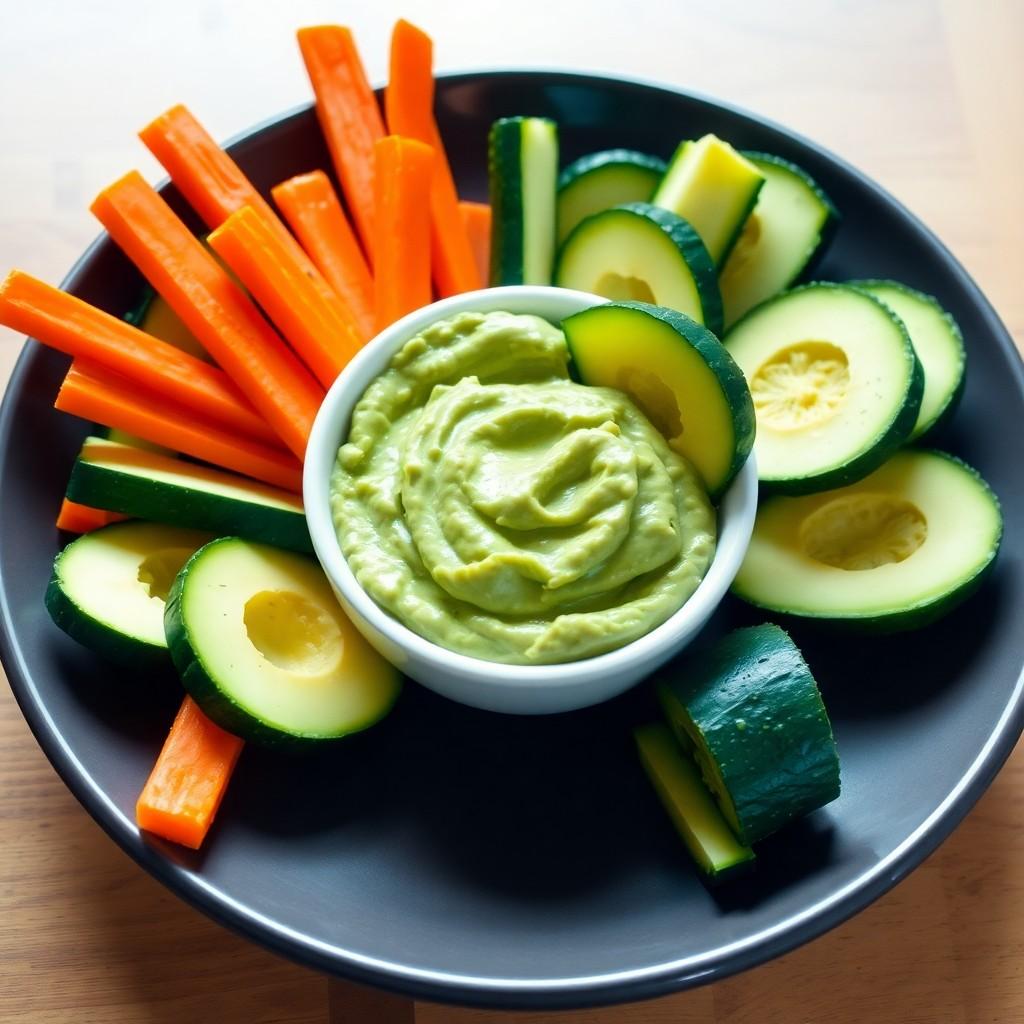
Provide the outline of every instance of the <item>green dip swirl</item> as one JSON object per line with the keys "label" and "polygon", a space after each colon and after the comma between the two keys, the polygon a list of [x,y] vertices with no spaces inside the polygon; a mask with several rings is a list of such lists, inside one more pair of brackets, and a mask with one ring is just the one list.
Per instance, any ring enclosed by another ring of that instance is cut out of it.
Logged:
{"label": "green dip swirl", "polygon": [[539,664],[576,660],[615,649],[649,632],[684,604],[705,574],[715,549],[715,514],[692,466],[669,447],[641,411],[620,391],[576,384],[567,379],[569,355],[563,332],[536,316],[469,312],[433,324],[408,342],[366,390],[354,409],[348,441],[340,449],[331,481],[332,513],[342,550],[361,587],[382,607],[419,634],[453,651],[502,663]]}

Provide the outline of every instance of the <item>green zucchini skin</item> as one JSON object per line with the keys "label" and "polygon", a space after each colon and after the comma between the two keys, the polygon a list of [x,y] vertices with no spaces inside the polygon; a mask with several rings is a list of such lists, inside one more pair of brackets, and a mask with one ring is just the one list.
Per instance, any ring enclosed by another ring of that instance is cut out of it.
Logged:
{"label": "green zucchini skin", "polygon": [[252,502],[243,502],[195,487],[173,485],[160,480],[150,480],[135,473],[122,472],[79,458],[73,466],[66,494],[73,501],[151,521],[193,528],[216,534],[229,534],[299,552],[312,553],[312,544],[304,515]]}
{"label": "green zucchini skin", "polygon": [[[490,200],[493,213],[492,224],[490,285],[529,284],[550,284],[555,250],[555,197],[557,169],[557,126],[548,118],[511,117],[498,119],[491,127],[488,144],[488,161]],[[544,237],[531,235],[530,220],[526,206],[529,201],[526,179],[530,164],[534,162],[526,137],[531,122],[543,123],[554,136],[555,155],[550,183],[551,199],[550,223],[546,221],[537,227]],[[530,250],[538,251],[543,268],[532,280],[528,267]]]}
{"label": "green zucchini skin", "polygon": [[899,329],[903,337],[905,358],[910,369],[910,378],[903,402],[886,427],[866,448],[843,464],[828,470],[801,477],[777,478],[760,478],[759,483],[765,494],[777,494],[799,496],[842,487],[862,479],[880,466],[910,438],[917,420],[924,389],[924,373],[905,326],[886,305],[872,295],[844,284],[818,281],[804,284],[781,293],[754,307],[732,326],[723,341],[728,349],[731,337],[752,318],[769,307],[807,291],[852,290],[869,299],[882,309]]}
{"label": "green zucchini skin", "polygon": [[125,667],[146,671],[170,668],[170,660],[167,644],[159,645],[120,632],[95,618],[84,608],[74,602],[64,590],[61,577],[61,552],[55,559],[53,571],[45,593],[44,604],[54,624],[75,641],[102,657]]}
{"label": "green zucchini skin", "polygon": [[830,722],[814,679],[801,654],[786,632],[772,623],[733,631],[698,657],[684,662],[677,677],[663,682],[657,690],[667,718],[679,741],[691,748],[706,780],[741,842],[750,845],[778,830],[789,822],[839,797],[840,767]]}
{"label": "green zucchini skin", "polygon": [[613,149],[589,154],[579,158],[561,171],[557,184],[557,241],[560,246],[579,222],[585,217],[620,204],[633,201],[649,202],[667,167],[665,160],[629,149]]}

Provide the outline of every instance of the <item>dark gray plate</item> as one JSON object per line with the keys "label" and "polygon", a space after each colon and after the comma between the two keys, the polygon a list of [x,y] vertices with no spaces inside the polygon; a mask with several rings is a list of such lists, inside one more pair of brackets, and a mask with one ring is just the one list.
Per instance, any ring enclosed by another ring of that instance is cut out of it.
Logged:
{"label": "dark gray plate", "polygon": [[[635,762],[627,726],[653,712],[644,688],[600,708],[546,719],[514,719],[458,707],[410,684],[393,717],[344,749],[307,761],[246,750],[205,851],[195,855],[138,836],[132,810],[180,696],[173,679],[141,678],[98,661],[50,625],[41,600],[59,539],[52,523],[85,425],[50,408],[67,360],[29,343],[11,380],[0,422],[0,601],[3,661],[18,700],[38,740],[69,787],[116,842],[184,899],[241,933],[309,965],[421,997],[500,1006],[568,1006],[640,999],[718,978],[766,960],[810,939],[868,904],[924,859],[960,820],[991,780],[1021,732],[1021,632],[1024,478],[1008,433],[1024,423],[1022,365],[1006,331],[969,277],[929,231],[874,184],[816,146],[768,123],[704,99],[643,84],[578,75],[534,72],[454,75],[438,81],[438,115],[464,195],[485,198],[485,132],[495,116],[525,113],[550,115],[561,123],[564,158],[621,145],[668,156],[677,140],[713,130],[740,146],[777,153],[801,164],[824,185],[846,217],[819,275],[830,278],[894,277],[936,295],[960,322],[968,345],[970,374],[963,406],[941,443],[980,469],[1003,501],[1008,530],[996,572],[968,605],[933,629],[901,637],[850,642],[796,629],[832,713],[843,763],[843,795],[833,805],[761,844],[757,874],[713,895],[698,880]],[[231,150],[261,188],[328,162],[313,113],[303,109],[240,139]],[[138,300],[142,281],[112,245],[101,238],[64,282],[69,290],[112,311],[124,312]],[[763,618],[729,603],[711,628]]]}

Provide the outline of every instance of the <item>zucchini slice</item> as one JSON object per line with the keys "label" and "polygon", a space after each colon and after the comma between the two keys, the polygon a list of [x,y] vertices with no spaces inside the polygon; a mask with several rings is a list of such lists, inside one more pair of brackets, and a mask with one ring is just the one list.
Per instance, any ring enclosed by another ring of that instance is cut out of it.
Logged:
{"label": "zucchini slice", "polygon": [[869,293],[887,305],[904,323],[924,372],[924,389],[917,421],[910,436],[911,441],[917,440],[944,421],[954,412],[964,388],[966,358],[962,335],[956,321],[930,296],[893,281],[867,280],[850,282],[852,286]]}
{"label": "zucchini slice", "polygon": [[754,444],[755,418],[751,396],[742,373],[722,344],[708,330],[686,316],[669,309],[638,302],[619,302],[595,306],[567,317],[561,325],[581,381],[588,385],[614,388],[626,392],[666,438],[670,446],[694,465],[713,499],[721,495],[745,462]]}
{"label": "zucchini slice", "polygon": [[760,482],[782,493],[801,494],[844,486],[869,474],[909,437],[918,416],[923,388],[923,373],[903,324],[881,301],[851,287],[821,282],[802,286],[762,303],[733,326],[724,343],[747,377],[758,421],[755,448]]}
{"label": "zucchini slice", "polygon": [[201,547],[178,574],[166,605],[164,625],[171,656],[187,691],[211,719],[229,732],[262,745],[298,745],[336,739],[369,727],[387,714],[400,692],[400,674],[369,645],[344,614],[319,566],[311,558],[228,536]]}
{"label": "zucchini slice", "polygon": [[755,204],[764,179],[758,168],[729,144],[710,133],[698,140],[681,143],[669,163],[668,168],[651,201],[656,205],[669,209],[689,221],[699,234],[716,266],[723,265]]}
{"label": "zucchini slice", "polygon": [[557,210],[557,241],[560,246],[578,223],[590,215],[609,209],[614,206],[634,201],[649,201],[666,170],[667,164],[659,158],[627,149],[613,149],[587,155],[576,160],[561,172],[558,179]]}
{"label": "zucchini slice", "polygon": [[300,496],[234,474],[182,461],[161,454],[91,436],[83,444],[70,476],[67,494],[72,501],[148,520],[209,531],[218,535],[227,533],[294,550],[313,552]]}
{"label": "zucchini slice", "polygon": [[499,118],[491,127],[489,138],[489,174],[492,214],[491,285],[522,284],[551,285],[555,246],[556,187],[558,163],[558,135],[556,122],[540,117]]}
{"label": "zucchini slice", "polygon": [[764,177],[764,184],[736,242],[718,275],[727,329],[751,308],[790,286],[806,273],[833,235],[839,221],[838,211],[818,184],[799,167],[779,157],[768,154],[744,151],[742,155],[752,163]]}
{"label": "zucchini slice", "polygon": [[760,504],[749,549],[732,588],[738,596],[755,605],[795,616],[845,623],[879,631],[912,630],[936,620],[974,592],[994,564],[1000,544],[1003,525],[998,499],[977,473],[959,460],[938,451],[903,449],[868,477],[848,487],[806,497],[773,497]]}
{"label": "zucchini slice", "polygon": [[45,606],[56,625],[82,645],[109,659],[134,667],[147,668],[169,663],[163,621],[165,600],[177,572],[187,559],[210,539],[209,534],[145,522],[128,522],[109,525],[85,534],[65,547],[56,559],[45,597]]}
{"label": "zucchini slice", "polygon": [[558,286],[586,291],[614,300],[638,300],[670,308],[687,315],[717,335],[722,331],[722,306],[713,264],[699,236],[683,218],[648,203],[635,202],[625,204],[587,218],[576,227],[560,251],[555,273],[555,282]]}
{"label": "zucchini slice", "polygon": [[733,631],[700,655],[681,664],[677,678],[662,683],[657,690],[668,721],[679,742],[691,750],[706,783],[740,842],[749,845],[763,839],[789,822],[837,798],[841,788],[839,762],[830,722],[816,683],[801,654],[786,632],[771,623]]}
{"label": "zucchini slice", "polygon": [[755,859],[754,851],[737,840],[704,783],[692,759],[681,750],[667,725],[659,722],[643,725],[633,731],[641,762],[653,787],[695,862],[708,880],[713,883],[725,880],[750,867]]}

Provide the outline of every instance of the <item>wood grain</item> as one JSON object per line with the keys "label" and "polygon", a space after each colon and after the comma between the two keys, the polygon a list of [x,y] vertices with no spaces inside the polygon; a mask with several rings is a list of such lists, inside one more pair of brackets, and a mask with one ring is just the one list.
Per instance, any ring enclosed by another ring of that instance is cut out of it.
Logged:
{"label": "wood grain", "polygon": [[[522,0],[514,6],[494,0],[461,5],[405,0],[401,13],[435,33],[440,67],[522,64],[600,69],[665,79],[753,109],[824,143],[877,179],[935,229],[986,290],[1020,344],[1024,332],[1018,234],[1024,221],[1024,195],[1015,170],[1024,163],[1024,6],[1009,0],[897,0],[685,3],[649,1],[628,12],[618,0]],[[145,17],[127,0],[84,6],[44,0],[21,6],[0,39],[0,96],[5,97],[0,174],[0,260],[57,282],[98,229],[85,210],[96,191],[132,165],[154,178],[158,171],[133,133],[172,101],[186,101],[222,138],[309,96],[290,34],[298,24],[340,19],[354,25],[375,79],[384,76],[391,10],[352,2],[178,2]],[[412,1022],[412,1006],[324,979],[241,941],[179,902],[120,853],[66,791],[38,749],[5,686],[0,692],[0,1021],[32,1024],[162,1022]],[[698,1024],[789,1024],[827,1020],[835,1024],[967,1024],[1024,1021],[1024,755],[1017,752],[967,821],[922,868],[866,912],[810,945],[764,967],[707,988],[635,1006],[572,1013],[500,1014],[420,1004],[414,1010],[418,1024]],[[6,380],[20,340],[0,330],[0,380]]]}

